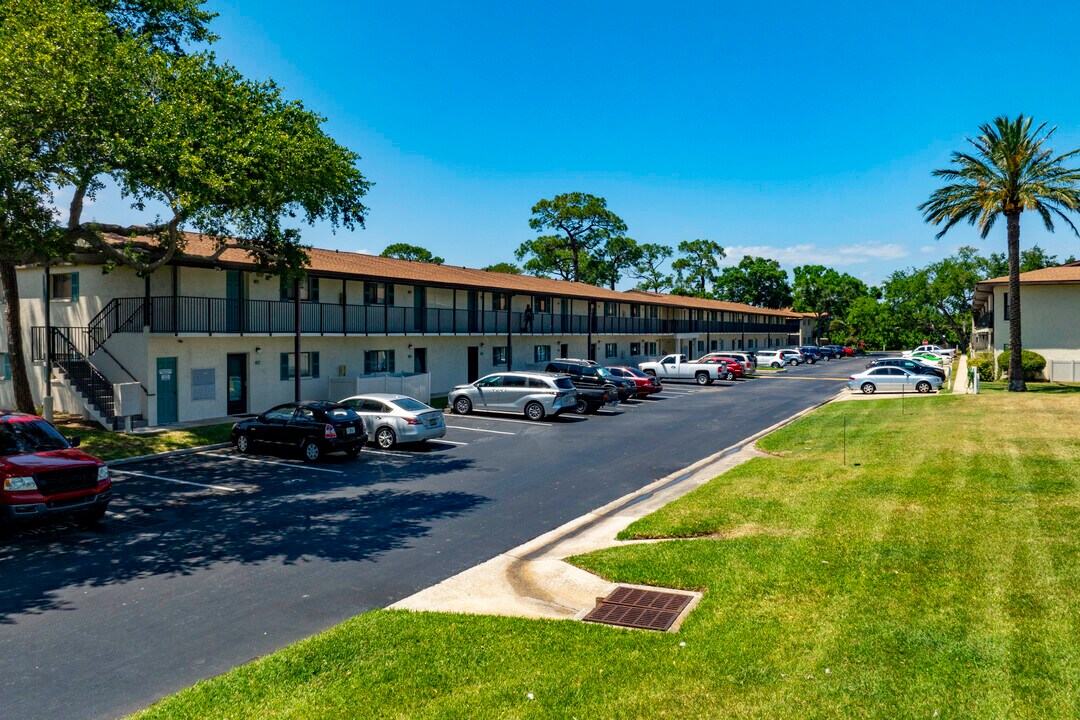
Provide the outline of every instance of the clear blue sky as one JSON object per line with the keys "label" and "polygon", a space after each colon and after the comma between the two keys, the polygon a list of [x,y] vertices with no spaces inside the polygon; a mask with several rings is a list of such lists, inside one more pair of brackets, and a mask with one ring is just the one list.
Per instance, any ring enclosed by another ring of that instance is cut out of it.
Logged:
{"label": "clear blue sky", "polygon": [[[1060,151],[1080,146],[1080,100],[1068,29],[1078,27],[1080,3],[1053,3],[1018,9],[1016,3],[848,3],[434,2],[342,2],[338,0],[210,0],[220,40],[213,49],[252,78],[271,77],[328,119],[327,131],[363,156],[361,170],[373,181],[367,229],[333,235],[324,227],[306,229],[304,239],[313,245],[377,253],[394,241],[423,245],[455,264],[477,266],[513,258],[514,249],[533,234],[527,223],[533,202],[574,189],[604,196],[640,242],[676,243],[706,237],[729,249],[729,262],[747,253],[774,257],[787,266],[819,261],[875,283],[897,268],[924,264],[969,243],[997,252],[1005,248],[1003,223],[984,244],[965,226],[938,242],[915,208],[938,184],[929,174],[994,115],[1025,113],[1060,126],[1053,146]],[[1031,215],[1023,217],[1023,245],[1037,243],[1061,257],[1080,252],[1080,242],[1065,227],[1048,236]],[[116,201],[104,196],[93,212],[100,221],[129,216]]]}

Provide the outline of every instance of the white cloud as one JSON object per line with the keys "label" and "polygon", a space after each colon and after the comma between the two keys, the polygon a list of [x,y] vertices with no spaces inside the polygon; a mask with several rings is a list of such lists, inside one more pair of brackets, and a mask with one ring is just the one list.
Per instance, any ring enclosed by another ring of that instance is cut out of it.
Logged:
{"label": "white cloud", "polygon": [[842,267],[872,262],[897,260],[906,257],[911,253],[900,243],[885,243],[861,242],[850,245],[833,247],[821,247],[812,243],[803,243],[787,246],[752,245],[746,246],[737,245],[728,247],[725,264],[737,264],[744,256],[756,256],[774,259],[787,266],[814,264]]}

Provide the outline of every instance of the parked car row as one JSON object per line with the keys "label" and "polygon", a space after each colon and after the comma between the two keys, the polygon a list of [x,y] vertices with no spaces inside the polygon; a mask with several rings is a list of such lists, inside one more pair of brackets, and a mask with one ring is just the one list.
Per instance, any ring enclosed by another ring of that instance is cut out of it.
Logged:
{"label": "parked car row", "polygon": [[956,350],[946,349],[936,345],[923,345],[911,351],[902,352],[900,357],[876,358],[866,365],[866,371],[849,377],[848,388],[870,394],[881,391],[928,393],[940,389],[948,377],[943,366],[951,362]]}

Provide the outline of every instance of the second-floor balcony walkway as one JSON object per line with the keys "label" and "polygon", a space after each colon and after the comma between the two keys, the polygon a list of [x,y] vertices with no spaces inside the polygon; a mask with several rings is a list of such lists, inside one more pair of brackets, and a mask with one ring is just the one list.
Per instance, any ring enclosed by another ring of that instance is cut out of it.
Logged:
{"label": "second-floor balcony walkway", "polygon": [[[504,335],[508,332],[537,335],[616,335],[734,334],[749,333],[782,336],[799,333],[797,319],[781,323],[751,322],[725,312],[723,319],[673,319],[551,313],[534,313],[528,323],[523,312],[461,308],[420,308],[401,306],[299,302],[300,331],[305,335]],[[116,298],[93,321],[107,336],[117,332],[142,332],[145,326],[152,333],[182,335],[292,335],[296,329],[297,305],[294,301],[242,300],[209,297],[163,296],[147,298]]]}

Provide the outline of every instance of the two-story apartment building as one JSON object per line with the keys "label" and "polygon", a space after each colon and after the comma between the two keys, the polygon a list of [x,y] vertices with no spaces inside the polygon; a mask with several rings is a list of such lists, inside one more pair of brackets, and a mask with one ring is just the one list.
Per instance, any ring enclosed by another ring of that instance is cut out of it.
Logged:
{"label": "two-story apartment building", "polygon": [[[1045,374],[1050,381],[1080,382],[1080,261],[1020,274],[1021,292],[1021,330],[1024,349],[1037,352],[1047,360]],[[973,305],[975,319],[972,336],[972,351],[992,350],[996,355],[1006,350],[1009,341],[1008,280],[1007,276],[982,281],[977,284]]]}
{"label": "two-story apartment building", "polygon": [[[35,399],[44,395],[46,363],[56,410],[83,414],[106,423],[112,422],[112,383],[139,383],[143,417],[152,425],[260,411],[294,398],[297,373],[304,399],[327,399],[330,378],[401,371],[430,373],[432,394],[444,394],[455,385],[501,369],[542,369],[549,360],[561,356],[594,358],[605,364],[632,364],[676,350],[691,356],[709,351],[782,346],[799,342],[799,317],[793,313],[732,303],[636,291],[621,292],[579,283],[391,259],[356,253],[313,248],[306,277],[293,285],[259,273],[244,252],[231,250],[212,262],[212,242],[192,234],[183,255],[145,278],[124,267],[104,274],[102,266],[87,264],[21,268],[18,272],[26,344],[36,365],[31,377]],[[12,404],[11,382],[0,380],[0,404]]]}

